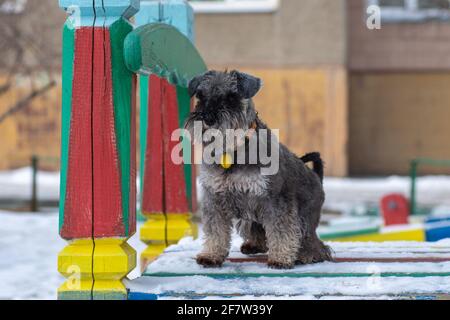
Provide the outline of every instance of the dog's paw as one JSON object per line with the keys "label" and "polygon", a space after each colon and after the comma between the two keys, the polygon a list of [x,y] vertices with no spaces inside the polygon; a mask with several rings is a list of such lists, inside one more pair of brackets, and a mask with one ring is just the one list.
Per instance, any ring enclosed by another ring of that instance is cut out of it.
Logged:
{"label": "dog's paw", "polygon": [[310,264],[323,262],[328,261],[334,261],[331,251],[329,247],[322,244],[321,244],[314,249],[312,249],[302,250],[302,251],[297,258],[296,263],[297,264]]}
{"label": "dog's paw", "polygon": [[268,267],[274,269],[291,269],[294,267],[294,263],[282,261],[278,261],[270,260],[268,262]]}
{"label": "dog's paw", "polygon": [[224,259],[220,257],[214,255],[200,254],[196,257],[196,262],[200,265],[201,265],[207,268],[216,268],[221,267],[224,261]]}
{"label": "dog's paw", "polygon": [[240,250],[241,250],[241,253],[248,255],[254,254],[263,253],[267,252],[267,249],[261,247],[253,244],[254,243],[248,242],[244,242],[246,243],[243,243]]}
{"label": "dog's paw", "polygon": [[302,255],[298,257],[295,263],[298,264],[304,265],[309,264],[315,263],[315,259],[313,255]]}

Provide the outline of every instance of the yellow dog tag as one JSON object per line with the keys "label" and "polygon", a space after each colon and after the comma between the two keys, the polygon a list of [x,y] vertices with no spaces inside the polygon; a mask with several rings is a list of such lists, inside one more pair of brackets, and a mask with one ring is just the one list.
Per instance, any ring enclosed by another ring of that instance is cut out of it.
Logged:
{"label": "yellow dog tag", "polygon": [[226,153],[224,153],[221,157],[220,163],[223,168],[225,169],[229,169],[232,165],[233,164],[233,160],[230,154]]}

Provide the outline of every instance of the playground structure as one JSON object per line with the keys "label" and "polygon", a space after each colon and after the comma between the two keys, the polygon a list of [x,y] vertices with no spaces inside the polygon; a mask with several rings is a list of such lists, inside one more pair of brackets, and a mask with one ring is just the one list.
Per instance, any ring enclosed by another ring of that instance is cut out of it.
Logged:
{"label": "playground structure", "polygon": [[[319,227],[318,232],[322,240],[330,241],[369,241],[373,242],[392,241],[438,241],[450,237],[450,215],[438,216],[434,217],[424,213],[413,215],[410,208],[410,204],[407,198],[402,194],[393,193],[383,196],[380,201],[380,214],[373,216],[368,215],[355,217],[345,218],[341,221],[337,219],[326,226]],[[415,185],[415,179],[412,179],[412,184]]]}
{"label": "playground structure", "polygon": [[410,214],[413,215],[424,213],[428,213],[426,209],[422,209],[418,208],[417,203],[417,179],[419,167],[422,165],[435,166],[443,167],[446,166],[450,166],[450,160],[440,160],[425,158],[418,158],[412,160],[410,164],[410,176],[411,180],[410,199]]}
{"label": "playground structure", "polygon": [[137,74],[141,74],[141,145],[142,211],[148,219],[141,231],[141,237],[149,246],[142,256],[145,265],[168,245],[176,242],[185,235],[195,235],[196,230],[189,218],[196,205],[192,168],[188,165],[175,165],[169,160],[173,142],[169,141],[171,132],[183,123],[190,110],[190,98],[187,92],[187,83],[194,76],[205,71],[206,67],[192,43],[192,8],[184,1],[157,2],[151,1],[142,3],[141,12],[136,19],[141,26],[134,30],[129,20],[140,10],[140,0],[60,0],[60,6],[70,13],[63,30],[63,85],[60,220],[60,235],[70,243],[59,255],[58,270],[69,279],[58,290],[59,299],[126,299],[127,291],[121,280],[136,266],[136,252],[125,242],[136,230],[136,134],[136,102]]}
{"label": "playground structure", "polygon": [[[60,0],[60,6],[70,13],[63,30],[63,90],[60,212],[60,236],[70,242],[58,256],[58,270],[68,279],[58,290],[58,299],[155,299],[163,297],[197,297],[277,294],[269,283],[261,290],[253,292],[248,291],[256,277],[264,276],[276,281],[310,278],[322,280],[358,277],[364,282],[374,274],[370,271],[355,271],[354,266],[361,262],[400,263],[416,262],[413,284],[418,286],[423,277],[450,277],[447,272],[438,272],[441,263],[449,263],[448,248],[429,244],[394,245],[380,244],[367,251],[362,244],[334,245],[342,253],[337,262],[341,272],[329,273],[324,266],[305,266],[309,272],[300,267],[288,272],[275,272],[260,264],[266,257],[243,257],[234,250],[228,260],[231,266],[217,272],[199,271],[192,257],[198,246],[175,246],[165,252],[153,263],[148,265],[168,247],[186,236],[196,236],[196,228],[189,216],[197,209],[193,167],[186,164],[176,165],[169,159],[175,142],[170,140],[171,133],[182,125],[191,108],[191,101],[186,86],[192,77],[205,71],[207,67],[193,44],[193,12],[187,1],[91,0]],[[136,94],[139,74],[140,106],[140,143],[141,211],[147,219],[140,232],[140,238],[149,246],[141,255],[143,277],[125,285],[123,279],[136,266],[137,256],[126,240],[136,232]],[[208,281],[240,278],[242,287],[233,289],[224,282],[220,291],[195,294],[196,286],[192,281],[192,275],[202,276]],[[404,265],[383,265],[382,277],[410,277],[411,273],[399,271]],[[421,293],[403,291],[399,297],[441,297],[443,293],[426,290]],[[166,284],[165,292],[153,292],[154,284]],[[346,293],[332,285],[329,294],[340,295]],[[157,269],[167,265],[180,267],[180,271]],[[256,272],[246,271],[245,264],[256,265]],[[182,153],[185,160],[192,156],[185,148]],[[134,15],[136,26],[135,30],[130,21]],[[389,261],[379,252],[390,255]],[[300,289],[291,295],[302,294]],[[191,143],[183,138],[183,145]]]}
{"label": "playground structure", "polygon": [[431,208],[427,207],[419,207],[417,204],[417,180],[419,167],[423,165],[428,166],[440,166],[438,167],[450,166],[450,160],[440,160],[425,158],[418,158],[412,160],[410,164],[410,189],[409,200],[402,194],[388,194],[380,199],[379,208],[372,210],[374,214],[368,212],[362,217],[354,217],[352,222],[341,223],[337,220],[333,225],[319,228],[320,237],[324,240],[331,241],[436,241],[450,237],[450,213],[445,215],[436,217],[430,216]]}
{"label": "playground structure", "polygon": [[301,266],[288,270],[274,270],[266,267],[267,255],[246,256],[239,252],[240,243],[234,242],[229,257],[221,269],[205,269],[198,266],[192,257],[200,250],[201,242],[187,238],[181,241],[178,245],[170,247],[154,262],[149,266],[141,277],[128,283],[129,299],[142,300],[169,299],[218,299],[260,297],[264,298],[337,299],[385,299],[430,300],[449,299],[450,285],[449,279],[450,253],[448,243],[410,242],[394,242],[372,243],[368,246],[362,242],[329,243],[335,254],[335,262]]}

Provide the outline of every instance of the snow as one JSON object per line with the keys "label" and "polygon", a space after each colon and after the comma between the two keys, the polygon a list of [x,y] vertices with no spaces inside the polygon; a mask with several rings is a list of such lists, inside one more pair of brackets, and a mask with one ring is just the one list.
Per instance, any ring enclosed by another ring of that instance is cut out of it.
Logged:
{"label": "snow", "polygon": [[174,277],[162,279],[158,277],[142,277],[133,281],[129,286],[132,292],[142,292],[165,296],[170,299],[169,293],[176,293],[182,296],[190,296],[194,292],[198,294],[222,296],[241,295],[261,296],[265,298],[273,296],[302,296],[307,299],[317,296],[346,296],[353,297],[358,296],[367,297],[373,295],[406,295],[410,293],[429,294],[440,292],[445,293],[450,291],[450,281],[443,281],[443,277],[430,277],[424,278],[404,277],[400,278],[392,277],[384,278],[380,277],[358,278],[353,277],[347,278],[307,278],[295,279],[283,277],[268,277],[237,279],[216,279],[204,276],[192,276],[188,277]]}
{"label": "snow", "polygon": [[[57,254],[67,243],[58,236],[58,217],[57,208],[37,213],[17,213],[0,210],[0,299],[56,299],[56,289],[64,282],[64,278],[57,272]],[[249,287],[254,289],[242,298],[255,299],[262,295],[266,298],[280,298],[293,294],[295,299],[328,298],[336,297],[344,299],[358,294],[363,296],[380,298],[384,293],[417,289],[424,293],[439,290],[448,293],[450,284],[437,277],[428,277],[426,282],[413,278],[382,278],[384,292],[365,289],[365,279],[357,278],[344,278],[336,280],[339,286],[330,286],[331,279],[319,279],[303,278],[293,284],[292,279],[249,279],[243,282],[231,279],[226,280],[212,279],[202,276],[188,279],[191,287],[201,293],[216,288],[224,288],[244,294]],[[347,212],[359,208],[363,211],[366,204],[376,204],[382,195],[392,192],[399,192],[407,195],[409,191],[409,179],[405,177],[393,177],[368,179],[334,178],[327,177],[324,184],[327,196],[325,208],[338,209]],[[372,257],[387,257],[393,254],[406,257],[446,256],[450,255],[450,240],[430,244],[402,242],[394,244],[366,243],[330,243],[337,255],[349,257],[367,256],[368,249]],[[420,203],[436,205],[433,214],[437,216],[449,215],[450,211],[450,176],[437,176],[418,178],[418,199]],[[31,196],[31,168],[23,168],[6,172],[0,172],[0,200],[29,200]],[[185,238],[178,245],[169,247],[166,259],[172,259],[179,251],[189,259],[177,260],[175,266],[197,271],[193,258],[200,249],[201,241]],[[38,172],[38,198],[42,201],[57,201],[59,193],[59,172]],[[151,288],[154,284],[156,292],[179,291],[185,279],[171,279],[163,282],[155,277],[145,277],[128,283],[134,287]],[[174,269],[174,263],[167,265],[168,261],[162,260],[151,266],[155,270],[169,271]],[[128,242],[139,254],[145,247],[135,234]],[[450,270],[448,263],[430,265],[424,264],[420,267],[437,271]],[[239,256],[238,250],[242,240],[234,234],[233,241],[233,254]],[[353,218],[349,217],[333,224],[344,226],[354,223]],[[399,270],[400,266],[393,264],[381,266],[382,270]],[[264,265],[255,263],[247,267],[258,273]],[[136,268],[128,277],[134,280],[140,273]],[[355,270],[365,270],[366,265],[354,265]],[[405,267],[406,269],[412,271],[419,269],[418,265]],[[326,263],[322,270],[330,270]],[[311,268],[306,265],[305,272]],[[165,263],[165,269],[160,268]]]}
{"label": "snow", "polygon": [[[31,187],[32,171],[31,167],[27,167],[10,171],[0,172],[0,199],[6,199],[29,200],[31,197]],[[59,194],[59,172],[49,172],[39,171],[37,175],[38,193],[38,199],[42,201],[58,200]]]}
{"label": "snow", "polygon": [[[9,171],[0,171],[0,204],[2,200],[22,200],[30,201],[32,190],[31,186],[32,176],[32,167],[26,167]],[[52,172],[38,171],[37,176],[37,197],[39,201],[51,201],[56,202],[59,200],[60,176],[60,172]],[[137,189],[139,193],[139,178],[137,178]]]}
{"label": "snow", "polygon": [[0,5],[0,12],[2,12],[8,14],[18,14],[23,12],[26,6],[28,0],[7,0]]}
{"label": "snow", "polygon": [[[400,193],[409,198],[410,186],[410,181],[409,177],[392,176],[391,177],[375,178],[342,178],[326,177],[324,181],[324,186],[326,197],[325,208],[332,209],[349,213],[353,211],[357,212],[359,207],[362,214],[366,204],[377,205],[382,196],[391,193]],[[425,176],[417,178],[417,202],[422,205],[440,206],[440,212],[450,213],[450,204],[450,176]]]}
{"label": "snow", "polygon": [[[57,272],[57,254],[68,244],[58,236],[58,213],[54,211],[45,213],[15,213],[0,210],[0,299],[56,299],[56,289],[64,282],[64,278]],[[128,241],[137,252],[142,252],[145,246],[135,235]],[[129,276],[132,279],[140,275],[137,267]]]}
{"label": "snow", "polygon": [[57,236],[57,214],[45,214],[9,213],[0,211],[0,280],[2,284],[0,288],[0,299],[48,299],[55,298],[55,289],[63,282],[63,278],[57,274],[56,255],[64,245],[64,241]]}
{"label": "snow", "polygon": [[[267,268],[265,264],[253,262],[239,263],[225,262],[221,269],[206,269],[197,265],[194,258],[201,248],[202,239],[183,238],[177,245],[170,246],[162,256],[147,268],[146,276],[127,282],[127,286],[131,291],[156,295],[158,299],[214,298],[275,299],[291,298],[296,299],[378,299],[407,298],[412,296],[426,298],[426,295],[443,294],[450,292],[450,278],[431,276],[425,277],[414,277],[406,275],[402,277],[391,277],[379,276],[387,272],[410,273],[450,272],[450,262],[434,263],[369,263],[365,262],[353,263],[332,263],[328,262],[314,265],[298,266],[291,270],[275,270]],[[354,257],[388,257],[394,254],[398,257],[427,256],[450,257],[450,240],[443,240],[435,243],[411,242],[387,242],[383,243],[363,242],[345,243],[329,242],[337,256]],[[238,251],[242,240],[234,233],[230,257],[244,257]],[[367,274],[367,277],[345,276],[334,275],[350,273]],[[304,273],[306,277],[296,278],[282,276],[293,273],[298,274]],[[311,273],[330,273],[332,277],[314,277]],[[169,277],[156,276],[156,273],[174,273]],[[232,274],[236,277],[220,277],[220,275]],[[177,273],[190,274],[189,276],[177,275]],[[241,277],[245,274],[253,274],[253,276]]]}

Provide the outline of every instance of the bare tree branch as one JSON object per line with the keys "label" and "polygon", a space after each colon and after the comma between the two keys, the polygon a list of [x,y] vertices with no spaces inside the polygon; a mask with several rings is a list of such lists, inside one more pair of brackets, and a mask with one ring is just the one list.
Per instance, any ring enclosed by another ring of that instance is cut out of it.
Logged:
{"label": "bare tree branch", "polygon": [[[15,75],[19,74],[27,77],[33,77],[37,73],[45,72],[49,74],[59,71],[61,56],[60,31],[64,15],[55,4],[55,0],[41,0],[37,1],[15,0],[0,0],[0,53],[0,97],[14,88],[13,80]],[[34,92],[34,81],[30,81],[30,91]]]}
{"label": "bare tree branch", "polygon": [[6,112],[0,115],[0,124],[8,117],[26,107],[35,99],[40,96],[44,94],[56,85],[56,81],[52,80],[50,82],[43,87],[39,89],[34,90],[27,96],[23,99],[19,101],[13,106],[9,108]]}

